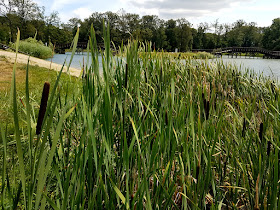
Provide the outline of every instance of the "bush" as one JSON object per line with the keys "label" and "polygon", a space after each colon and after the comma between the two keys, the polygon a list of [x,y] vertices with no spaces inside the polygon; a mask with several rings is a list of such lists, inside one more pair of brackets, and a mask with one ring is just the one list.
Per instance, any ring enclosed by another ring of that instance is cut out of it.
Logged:
{"label": "bush", "polygon": [[[45,46],[42,42],[43,41],[38,41],[35,39],[30,37],[29,39],[23,40],[19,42],[19,51],[23,52],[35,57],[44,59],[47,58],[52,57],[52,49],[49,47]],[[15,48],[15,43],[13,43],[11,48]]]}
{"label": "bush", "polygon": [[215,57],[211,54],[207,52],[198,52],[194,57],[198,59],[210,59]]}

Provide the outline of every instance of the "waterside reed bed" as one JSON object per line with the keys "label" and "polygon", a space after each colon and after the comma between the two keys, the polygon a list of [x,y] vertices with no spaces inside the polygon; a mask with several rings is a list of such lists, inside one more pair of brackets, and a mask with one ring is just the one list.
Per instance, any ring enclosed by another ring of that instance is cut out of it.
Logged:
{"label": "waterside reed bed", "polygon": [[[120,48],[120,53],[125,53],[125,58],[114,59],[110,49],[109,29],[104,28],[104,38],[105,50],[102,54],[103,76],[99,73],[98,51],[93,27],[91,31],[88,49],[91,53],[92,64],[84,69],[82,89],[77,88],[75,95],[71,92],[60,94],[60,71],[56,83],[52,84],[45,115],[41,125],[41,133],[36,134],[36,118],[29,103],[28,68],[26,72],[25,119],[17,118],[18,100],[14,76],[13,103],[14,108],[15,136],[6,136],[4,125],[1,125],[3,162],[1,169],[1,204],[3,208],[44,209],[116,209],[203,209],[207,208],[218,209],[278,209],[280,205],[279,192],[279,145],[280,130],[279,105],[279,85],[268,78],[264,78],[248,71],[242,73],[236,67],[223,65],[220,61],[195,63],[190,59],[183,61],[162,53],[152,53],[150,45],[133,42]],[[24,120],[26,124],[25,129],[21,130],[18,125],[19,120]],[[7,146],[7,142],[15,139],[17,144]],[[16,146],[17,150],[15,155],[10,154]],[[139,58],[140,52],[145,52],[143,57]],[[74,41],[74,50],[78,37]]]}

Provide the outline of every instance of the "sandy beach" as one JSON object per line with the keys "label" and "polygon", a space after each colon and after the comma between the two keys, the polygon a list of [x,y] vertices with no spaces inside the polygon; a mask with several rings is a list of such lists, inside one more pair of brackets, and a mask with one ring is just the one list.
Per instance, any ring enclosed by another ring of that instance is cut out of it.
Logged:
{"label": "sandy beach", "polygon": [[[37,58],[18,53],[17,58],[17,63],[26,64],[27,64],[29,57],[29,61],[30,65],[35,65],[33,66],[39,65],[37,66],[42,67],[50,69],[57,71],[60,71],[62,67],[62,65],[54,63],[52,63],[49,61],[47,61]],[[17,53],[5,51],[4,50],[0,50],[0,56],[4,56],[9,62],[13,63],[15,62],[16,54]],[[70,67],[69,70],[70,74],[73,76],[79,77],[81,72],[81,70],[74,68]],[[67,67],[64,67],[63,72],[65,72],[67,71]]]}

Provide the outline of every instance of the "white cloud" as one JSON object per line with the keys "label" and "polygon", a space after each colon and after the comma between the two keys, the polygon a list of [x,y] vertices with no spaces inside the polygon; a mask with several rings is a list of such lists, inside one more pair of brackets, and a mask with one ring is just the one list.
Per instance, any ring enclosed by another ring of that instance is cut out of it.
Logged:
{"label": "white cloud", "polygon": [[82,7],[80,8],[79,8],[73,11],[74,15],[79,18],[81,19],[88,18],[93,12],[88,8]]}
{"label": "white cloud", "polygon": [[[51,10],[57,10],[64,9],[62,8],[70,5],[73,5],[78,2],[75,0],[54,0],[51,7]],[[90,1],[88,0],[79,0],[78,4],[86,4],[88,3],[89,5]]]}
{"label": "white cloud", "polygon": [[244,3],[245,2],[251,2],[252,0],[223,0],[177,0],[145,0],[141,1],[135,0],[123,0],[128,4],[134,7],[143,9],[144,10],[149,9],[149,10],[153,9],[158,11],[156,12],[163,18],[175,18],[184,16],[185,17],[200,17],[203,15],[211,14],[226,8],[230,8],[234,6],[237,6],[240,2]]}
{"label": "white cloud", "polygon": [[50,0],[46,1],[42,0],[34,0],[39,4],[45,6],[47,14],[53,11],[58,11],[60,17],[63,22],[67,22],[71,17],[77,17],[82,19],[87,18],[94,12],[104,12],[108,11],[117,12],[123,8],[125,12],[139,14],[140,16],[145,15],[156,15],[165,20],[170,19],[185,18],[195,25],[201,22],[212,22],[218,19],[223,23],[231,23],[239,19],[243,19],[247,22],[255,21],[262,24],[258,25],[267,25],[275,18],[279,17],[280,7],[280,0],[197,0],[104,0],[100,1],[94,0]]}

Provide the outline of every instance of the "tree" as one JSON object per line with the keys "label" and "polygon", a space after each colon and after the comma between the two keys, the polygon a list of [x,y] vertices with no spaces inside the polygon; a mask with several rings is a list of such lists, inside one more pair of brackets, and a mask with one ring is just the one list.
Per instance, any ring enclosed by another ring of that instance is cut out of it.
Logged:
{"label": "tree", "polygon": [[9,25],[7,23],[5,18],[0,16],[0,41],[6,43],[8,43],[10,40]]}
{"label": "tree", "polygon": [[220,48],[222,45],[222,33],[224,28],[222,24],[219,24],[218,19],[216,19],[214,23],[210,24],[213,26],[211,27],[214,27],[214,41],[215,47],[213,48]]}
{"label": "tree", "polygon": [[275,50],[280,50],[280,18],[275,18],[277,19],[274,19],[272,24],[271,26],[264,29],[264,33],[262,41],[263,45],[266,49]]}
{"label": "tree", "polygon": [[176,48],[178,47],[177,43],[176,26],[176,20],[171,19],[166,22],[166,35],[168,44],[167,49],[169,51],[175,51],[175,47]]}
{"label": "tree", "polygon": [[60,24],[60,22],[59,13],[57,11],[53,11],[50,15],[45,17],[46,30],[45,31],[45,39],[43,39],[47,42],[50,42],[57,43],[59,34],[58,35],[57,31],[60,31],[56,29],[59,28]]}
{"label": "tree", "polygon": [[200,23],[198,27],[197,31],[193,31],[193,41],[194,39],[193,44],[194,42],[193,47],[195,49],[205,49],[206,47],[206,42],[207,42],[206,38],[206,34],[205,34],[208,29],[209,31],[209,24],[207,23]]}
{"label": "tree", "polygon": [[167,37],[165,31],[166,31],[165,26],[165,22],[163,20],[159,20],[160,24],[159,22],[159,27],[157,29],[155,35],[154,33],[155,47],[157,49],[166,49],[168,43],[167,41]]}
{"label": "tree", "polygon": [[192,48],[193,37],[192,36],[191,25],[186,19],[182,18],[176,21],[178,26],[176,28],[176,34],[178,47],[180,52],[185,52],[183,51],[191,50]]}
{"label": "tree", "polygon": [[21,37],[23,38],[27,38],[28,34],[28,28],[27,26],[28,22],[35,19],[38,20],[43,18],[42,13],[42,8],[39,7],[36,3],[31,0],[0,0],[0,13],[7,21],[10,29],[11,37],[12,41],[13,41],[15,37],[14,35],[17,27],[20,28],[21,32]]}
{"label": "tree", "polygon": [[154,45],[156,40],[155,33],[159,26],[160,25],[158,16],[154,15],[146,15],[142,17],[140,27],[141,28],[140,35],[141,36],[140,39],[142,39],[144,41],[152,41]]}

